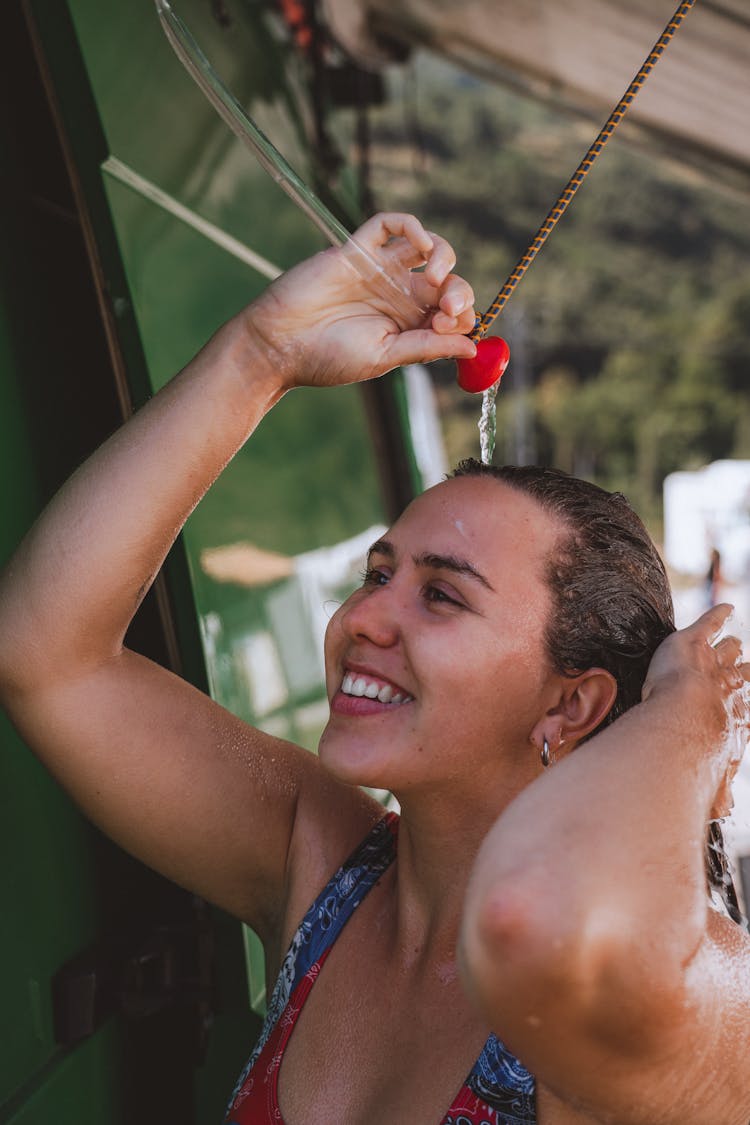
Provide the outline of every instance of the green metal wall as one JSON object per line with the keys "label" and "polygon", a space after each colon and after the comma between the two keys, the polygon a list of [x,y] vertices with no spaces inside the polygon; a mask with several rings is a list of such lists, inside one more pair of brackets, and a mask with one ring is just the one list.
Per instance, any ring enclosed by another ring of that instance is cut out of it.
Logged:
{"label": "green metal wall", "polygon": [[[151,4],[103,0],[31,0],[31,32],[15,0],[2,17],[7,60],[0,138],[0,561],[4,561],[58,483],[115,427],[129,398],[136,406],[186,361],[218,325],[262,289],[267,279],[103,167],[131,170],[282,269],[319,247],[319,237],[203,102],[166,44]],[[135,1019],[105,1011],[79,1042],[62,1043],[53,1023],[52,982],[61,967],[82,954],[102,966],[115,948],[148,949],[155,934],[207,924],[192,899],[120,853],[81,817],[0,715],[0,761],[3,924],[0,939],[3,1005],[0,1019],[0,1121],[23,1125],[216,1121],[258,1026],[249,1009],[242,929],[214,911],[209,918],[216,978],[209,1003],[194,1005],[185,999]],[[306,602],[321,549],[340,547],[389,516],[394,493],[411,491],[409,452],[399,422],[398,391],[391,386],[379,400],[353,389],[288,395],[197,510],[170,561],[160,596],[150,596],[131,634],[133,646],[181,670],[249,719],[313,745],[321,721],[322,677],[296,666],[278,631],[299,617],[305,645],[316,640],[316,624]],[[306,93],[297,64],[261,4],[229,3],[230,26],[220,26],[209,3],[186,0],[179,9],[227,80],[304,174],[315,176],[314,155],[302,127]],[[269,581],[218,581],[205,571],[204,553],[244,541],[288,563],[288,574]],[[390,467],[375,463],[372,427],[395,450]],[[338,202],[345,222],[354,210],[344,176]],[[270,694],[260,682],[271,653],[275,688]],[[347,592],[346,566],[328,592],[333,598]],[[250,985],[257,1000],[263,989],[257,974]],[[57,117],[50,113],[43,76]]]}

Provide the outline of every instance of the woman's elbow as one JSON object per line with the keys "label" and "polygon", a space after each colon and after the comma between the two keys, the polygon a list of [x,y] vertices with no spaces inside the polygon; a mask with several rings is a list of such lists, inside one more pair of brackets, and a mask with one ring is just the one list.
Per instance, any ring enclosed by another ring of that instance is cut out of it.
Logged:
{"label": "woman's elbow", "polygon": [[528,994],[529,981],[537,982],[541,971],[547,976],[551,967],[553,950],[544,950],[545,940],[533,895],[527,888],[502,883],[481,889],[471,887],[465,905],[458,951],[461,974],[466,991],[482,1013],[489,1017],[498,1010],[506,1012],[515,1006],[515,996]]}
{"label": "woman's elbow", "polygon": [[574,918],[539,888],[496,885],[480,893],[469,892],[459,941],[459,963],[464,987],[471,1001],[496,1033],[533,1052],[542,1045],[544,1028],[577,1041],[604,1043],[624,1054],[642,1054],[646,1045],[660,1050],[670,1028],[664,1026],[665,1015],[682,1009],[685,995],[684,971],[678,959],[657,958],[658,969],[644,953],[643,942],[630,939],[628,921],[610,912],[592,910]]}

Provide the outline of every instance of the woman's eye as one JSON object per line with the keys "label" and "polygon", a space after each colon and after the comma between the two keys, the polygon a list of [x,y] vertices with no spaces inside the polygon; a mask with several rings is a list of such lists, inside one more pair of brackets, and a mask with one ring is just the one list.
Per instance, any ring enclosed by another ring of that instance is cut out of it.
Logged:
{"label": "woman's eye", "polygon": [[378,568],[372,567],[364,570],[362,574],[362,586],[381,586],[386,584],[388,580],[388,575]]}
{"label": "woman's eye", "polygon": [[425,599],[429,602],[440,604],[446,604],[458,606],[462,604],[459,600],[451,596],[444,590],[439,587],[430,585],[426,587],[424,593]]}

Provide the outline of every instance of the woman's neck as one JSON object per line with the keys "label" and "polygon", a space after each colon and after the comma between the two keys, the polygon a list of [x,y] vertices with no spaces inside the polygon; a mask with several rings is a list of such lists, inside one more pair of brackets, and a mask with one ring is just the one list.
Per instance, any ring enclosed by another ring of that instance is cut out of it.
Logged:
{"label": "woman's neck", "polygon": [[416,958],[432,964],[444,961],[455,962],[455,952],[465,894],[473,864],[482,842],[499,815],[516,794],[503,788],[478,796],[476,789],[470,798],[457,787],[447,800],[421,794],[402,797],[397,862],[393,875],[396,884],[397,906],[394,916],[393,953],[411,964]]}

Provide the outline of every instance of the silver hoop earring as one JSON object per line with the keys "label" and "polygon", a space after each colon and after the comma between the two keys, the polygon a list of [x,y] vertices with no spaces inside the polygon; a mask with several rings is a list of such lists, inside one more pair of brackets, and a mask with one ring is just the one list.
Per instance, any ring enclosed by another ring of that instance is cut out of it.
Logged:
{"label": "silver hoop earring", "polygon": [[551,760],[550,747],[547,738],[544,736],[543,743],[543,747],[541,753],[541,760],[542,764],[545,769],[549,767]]}

